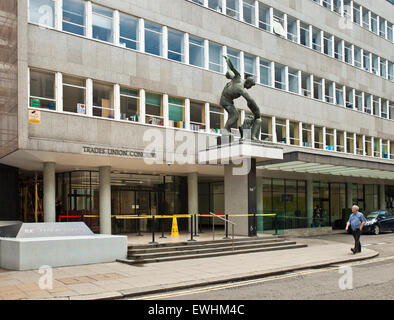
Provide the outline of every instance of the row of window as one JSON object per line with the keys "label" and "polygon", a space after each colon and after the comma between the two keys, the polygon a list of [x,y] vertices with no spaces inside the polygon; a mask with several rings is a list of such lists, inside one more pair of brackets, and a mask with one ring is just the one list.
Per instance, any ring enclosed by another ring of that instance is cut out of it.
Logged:
{"label": "row of window", "polygon": [[[84,115],[108,118],[119,120],[127,120],[146,124],[182,128],[195,131],[218,133],[224,126],[227,116],[222,107],[197,101],[139,90],[89,79],[84,79],[59,73],[30,69],[29,102],[29,107],[47,109],[55,111],[76,113]],[[370,156],[394,159],[394,142],[386,140],[313,125],[274,117],[262,116],[261,139],[267,141],[305,147]],[[237,129],[246,117],[252,116],[250,112],[239,110],[239,120],[232,130],[235,134],[239,134]]]}
{"label": "row of window", "polygon": [[351,0],[313,0],[313,1],[330,10],[342,16],[366,29],[387,40],[393,41],[393,24],[385,19],[379,16],[368,9],[362,6]]}
{"label": "row of window", "polygon": [[[121,45],[133,49],[140,49],[144,47],[143,51],[181,62],[187,62],[192,65],[218,72],[226,72],[223,62],[223,54],[227,55],[238,70],[246,77],[253,77],[257,83],[273,87],[330,103],[389,119],[394,119],[394,115],[389,109],[393,107],[388,100],[349,88],[334,82],[311,75],[228,47],[155,24],[147,21],[139,20],[131,16],[120,14],[119,18],[120,24],[119,40]],[[112,10],[102,7],[93,4],[92,10],[93,14],[93,37],[100,40],[112,41],[113,37],[113,22],[105,24],[104,21],[114,14]],[[85,4],[83,0],[63,0],[63,20],[72,12],[77,12],[77,3],[80,10],[85,10]],[[69,18],[67,23],[63,21],[63,29],[75,33],[77,22],[83,23],[83,19],[71,23]],[[80,24],[79,29],[83,35],[85,30]],[[144,42],[138,41],[139,36],[144,38]],[[385,62],[380,69],[384,70]],[[165,41],[164,30],[166,35],[167,41]],[[85,15],[81,12],[80,18]],[[144,29],[139,29],[142,24]]]}
{"label": "row of window", "polygon": [[[225,47],[219,44],[172,29],[100,6],[84,0],[62,0],[62,13],[56,15],[62,19],[56,27],[64,31],[95,39],[112,43],[131,49],[156,55],[173,60],[219,72],[225,72],[222,55],[227,54],[238,69],[243,68],[244,73],[251,76],[256,75],[256,57],[246,54],[241,59],[241,51]],[[279,17],[282,24],[286,19],[287,38],[291,40],[309,47],[345,62],[388,79],[394,82],[394,67],[393,63],[317,29],[302,23],[273,9],[273,17]],[[55,26],[55,14],[43,16],[44,8],[55,8],[55,0],[30,0],[29,21],[53,27]],[[273,30],[280,30],[279,24],[269,18],[271,10],[259,2],[259,13],[263,12],[268,20],[264,24],[260,24],[260,28],[271,30],[270,24],[274,26]],[[227,1],[228,6],[232,1]]]}
{"label": "row of window", "polygon": [[[282,38],[286,39],[307,47],[324,54],[381,77],[394,81],[394,66],[392,62],[380,57],[328,33],[268,6],[257,0],[226,0],[224,8],[222,5],[224,0],[188,0],[215,10],[239,20],[243,21],[261,29],[276,34]],[[393,41],[393,25],[384,20],[385,32],[384,34],[388,36],[388,40]],[[343,0],[334,0],[334,2],[339,4]],[[345,9],[350,1],[345,0]],[[339,8],[343,8],[341,4]]]}

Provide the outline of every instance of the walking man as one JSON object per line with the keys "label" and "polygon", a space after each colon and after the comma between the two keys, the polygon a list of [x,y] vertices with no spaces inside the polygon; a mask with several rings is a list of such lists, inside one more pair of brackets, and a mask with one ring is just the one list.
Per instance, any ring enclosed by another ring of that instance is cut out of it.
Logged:
{"label": "walking man", "polygon": [[360,253],[361,251],[361,247],[360,238],[362,231],[363,228],[366,222],[366,220],[362,213],[358,212],[359,208],[356,204],[352,208],[352,213],[350,216],[346,226],[346,230],[347,232],[350,225],[352,230],[352,231],[355,242],[355,246],[350,250],[354,253],[352,254]]}

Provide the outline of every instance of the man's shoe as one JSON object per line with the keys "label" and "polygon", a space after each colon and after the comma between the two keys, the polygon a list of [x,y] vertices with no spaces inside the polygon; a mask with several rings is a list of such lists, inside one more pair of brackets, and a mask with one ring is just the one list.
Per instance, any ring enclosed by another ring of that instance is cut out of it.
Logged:
{"label": "man's shoe", "polygon": [[351,248],[350,250],[354,253],[352,254],[356,254],[356,253],[355,249]]}

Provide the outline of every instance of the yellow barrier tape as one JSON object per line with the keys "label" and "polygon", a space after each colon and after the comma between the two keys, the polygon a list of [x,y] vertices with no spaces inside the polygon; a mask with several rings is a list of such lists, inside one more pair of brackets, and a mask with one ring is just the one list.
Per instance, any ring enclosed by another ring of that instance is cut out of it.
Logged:
{"label": "yellow barrier tape", "polygon": [[[173,217],[180,218],[189,218],[193,215],[187,214],[183,214],[185,215],[111,215],[111,217],[118,219],[145,219],[150,218],[150,219],[154,217],[157,219],[172,219]],[[278,214],[230,214],[228,216],[275,216]],[[99,218],[99,215],[83,215],[84,218]],[[214,217],[214,216],[207,214],[196,214],[196,216],[203,217]],[[224,215],[220,215],[220,217],[226,216]]]}

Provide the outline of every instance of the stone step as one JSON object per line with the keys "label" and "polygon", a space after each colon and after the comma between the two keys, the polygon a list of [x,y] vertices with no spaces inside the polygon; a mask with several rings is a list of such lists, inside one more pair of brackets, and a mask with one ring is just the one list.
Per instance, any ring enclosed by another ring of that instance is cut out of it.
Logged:
{"label": "stone step", "polygon": [[[233,240],[225,240],[223,241],[217,241],[210,243],[203,243],[198,241],[189,243],[186,245],[178,245],[174,244],[174,246],[147,246],[143,248],[137,249],[133,248],[128,250],[128,254],[131,255],[147,253],[164,252],[168,252],[180,250],[190,250],[205,249],[223,247],[228,247],[233,245]],[[234,240],[234,245],[260,244],[271,243],[281,243],[286,240],[282,238],[276,239],[254,239],[252,238],[248,240],[238,241]]]}
{"label": "stone step", "polygon": [[[180,248],[174,251],[157,252],[151,253],[137,253],[128,255],[128,258],[135,259],[135,260],[142,259],[157,258],[175,256],[194,254],[200,254],[220,252],[229,251],[233,251],[232,245],[228,246],[218,246],[211,248],[202,248],[190,250],[183,250]],[[292,245],[296,244],[296,242],[284,241],[277,243],[273,242],[253,244],[234,244],[234,251],[259,248]]]}
{"label": "stone step", "polygon": [[233,251],[232,250],[219,252],[200,254],[192,254],[177,256],[164,257],[160,258],[134,259],[122,259],[116,260],[120,262],[133,265],[134,264],[143,264],[157,262],[164,262],[180,260],[193,259],[216,257],[228,255],[239,254],[246,254],[251,253],[272,251],[283,250],[287,250],[307,247],[307,244],[295,244],[291,245],[288,245],[269,247],[250,249],[237,250]]}
{"label": "stone step", "polygon": [[[154,244],[136,245],[129,245],[129,250],[139,249],[143,249],[160,248],[165,247],[188,246],[192,246],[204,244],[209,244],[226,243],[232,240],[230,234],[229,236],[230,239],[223,239],[219,238],[214,240],[206,240],[202,241],[198,240],[198,236],[193,239],[197,241],[193,241],[169,242],[163,243]],[[265,237],[258,237],[250,238],[252,237],[239,238],[235,238],[233,242],[239,242],[255,240],[259,241],[274,240],[283,240],[286,238],[283,236],[269,236]]]}

